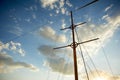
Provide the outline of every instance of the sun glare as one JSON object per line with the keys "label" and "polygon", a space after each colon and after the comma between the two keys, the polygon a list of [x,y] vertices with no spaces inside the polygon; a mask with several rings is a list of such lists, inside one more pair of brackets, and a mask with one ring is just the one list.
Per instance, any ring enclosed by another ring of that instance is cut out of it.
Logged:
{"label": "sun glare", "polygon": [[94,79],[92,80],[107,80],[104,78],[98,77]]}

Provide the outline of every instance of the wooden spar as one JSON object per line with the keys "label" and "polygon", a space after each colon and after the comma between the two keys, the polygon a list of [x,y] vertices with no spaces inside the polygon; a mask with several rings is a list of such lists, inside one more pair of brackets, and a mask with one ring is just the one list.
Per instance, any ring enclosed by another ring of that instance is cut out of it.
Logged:
{"label": "wooden spar", "polygon": [[76,50],[76,45],[74,32],[74,27],[73,18],[72,11],[70,12],[71,14],[71,19],[72,31],[72,35],[73,39],[72,37],[73,41],[73,53],[74,65],[74,70],[75,80],[78,80],[78,76],[77,63]]}

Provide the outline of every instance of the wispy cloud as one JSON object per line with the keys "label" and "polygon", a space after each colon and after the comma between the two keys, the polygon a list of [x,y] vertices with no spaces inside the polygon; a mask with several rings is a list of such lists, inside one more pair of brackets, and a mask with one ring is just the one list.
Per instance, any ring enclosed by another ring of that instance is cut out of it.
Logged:
{"label": "wispy cloud", "polygon": [[32,15],[33,19],[36,19],[36,15],[34,14]]}
{"label": "wispy cloud", "polygon": [[105,14],[102,18],[102,20],[108,17],[108,13],[106,16]]}
{"label": "wispy cloud", "polygon": [[19,27],[14,27],[13,29],[9,31],[9,32],[18,36],[20,36],[22,34],[23,30]]}
{"label": "wispy cloud", "polygon": [[55,30],[48,26],[46,27],[40,28],[39,32],[38,33],[43,37],[50,40],[57,42],[66,42],[66,36],[62,34],[58,35]]}
{"label": "wispy cloud", "polygon": [[108,6],[107,6],[104,11],[106,12],[107,11],[113,7],[113,4],[112,4]]}
{"label": "wispy cloud", "polygon": [[24,19],[26,20],[24,21],[31,22],[31,19],[29,18],[28,19]]}
{"label": "wispy cloud", "polygon": [[50,13],[49,15],[52,17],[54,15]]}
{"label": "wispy cloud", "polygon": [[6,73],[13,72],[15,70],[25,68],[29,69],[33,71],[38,71],[38,69],[34,66],[32,64],[28,64],[24,62],[17,62],[19,61],[15,62],[12,57],[5,53],[1,52],[0,53],[0,73]]}
{"label": "wispy cloud", "polygon": [[51,21],[48,21],[49,24],[53,24],[54,22],[50,20]]}

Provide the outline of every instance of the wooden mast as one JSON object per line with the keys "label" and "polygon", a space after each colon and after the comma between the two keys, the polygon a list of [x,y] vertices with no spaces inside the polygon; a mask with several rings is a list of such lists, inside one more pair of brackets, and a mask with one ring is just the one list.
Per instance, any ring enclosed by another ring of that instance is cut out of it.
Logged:
{"label": "wooden mast", "polygon": [[[58,49],[67,47],[71,47],[73,49],[73,53],[74,67],[74,74],[75,78],[74,76],[75,80],[78,80],[78,72],[77,68],[78,70],[77,65],[77,58],[76,51],[76,47],[81,44],[93,41],[100,39],[98,38],[97,38],[85,41],[79,43],[75,42],[75,37],[74,30],[77,26],[87,23],[85,22],[75,25],[74,24],[73,18],[72,11],[70,12],[71,22],[71,26],[69,27],[67,27],[60,30],[71,29],[72,31],[72,40],[73,42],[69,45],[60,47],[52,48],[54,49]],[[78,10],[83,8],[93,3],[98,1],[99,0],[95,0],[91,2],[75,10]],[[87,74],[87,76],[88,76],[88,75]],[[88,78],[88,80],[89,80],[89,79]]]}
{"label": "wooden mast", "polygon": [[73,47],[72,45],[73,49],[73,53],[74,65],[74,70],[75,80],[78,80],[78,76],[77,63],[76,50],[77,45],[75,41],[75,37],[74,30],[75,26],[74,28],[73,18],[72,11],[70,12],[71,16],[71,23],[72,27],[71,25],[72,33],[72,35],[73,39],[72,37],[73,41]]}

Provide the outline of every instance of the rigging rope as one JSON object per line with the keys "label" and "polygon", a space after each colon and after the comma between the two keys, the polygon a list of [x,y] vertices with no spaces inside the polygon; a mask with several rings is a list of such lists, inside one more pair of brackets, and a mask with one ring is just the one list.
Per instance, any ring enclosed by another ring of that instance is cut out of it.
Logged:
{"label": "rigging rope", "polygon": [[[86,65],[85,60],[83,54],[81,45],[78,45],[79,47],[80,52],[82,57],[83,63],[83,64],[85,68],[84,67],[86,74],[88,80],[89,80],[89,77]],[[78,34],[77,37],[77,38],[79,42]],[[75,31],[76,33],[76,28]]]}
{"label": "rigging rope", "polygon": [[[83,44],[83,47],[91,61],[92,64],[95,69],[95,70],[97,73],[99,77],[100,75],[94,63],[94,62],[90,56],[85,46]],[[81,41],[81,38],[78,37],[78,34],[76,29],[75,28],[76,35],[79,42]]]}
{"label": "rigging rope", "polygon": [[[64,73],[66,71],[65,68],[67,66],[67,64],[63,65],[63,67],[61,67],[61,71]],[[64,80],[63,75],[58,73],[58,77],[57,77],[57,80],[60,80],[60,77],[61,77],[61,80]],[[66,43],[69,43],[70,40],[70,37],[71,37],[70,35],[68,36],[68,40],[66,41]],[[68,61],[69,62],[70,59],[68,57],[66,61],[66,63]],[[65,54],[63,56],[65,58]],[[64,51],[67,52],[67,51]],[[66,50],[66,49],[65,49]],[[60,76],[61,75],[61,76]]]}
{"label": "rigging rope", "polygon": [[48,70],[48,72],[46,80],[49,80],[50,70]]}
{"label": "rigging rope", "polygon": [[108,58],[103,46],[102,45],[102,49],[105,57],[110,70],[113,76],[113,72],[109,62]]}
{"label": "rigging rope", "polygon": [[[105,47],[101,46],[103,53],[105,57],[106,61],[108,65],[108,67],[112,74],[113,76],[113,72],[108,58],[104,48]],[[92,32],[97,35],[98,34],[91,29]],[[99,43],[101,43],[100,39],[99,41],[98,39]],[[116,80],[115,77],[114,80]],[[101,35],[101,37],[102,37],[102,36]]]}
{"label": "rigging rope", "polygon": [[[108,58],[104,48],[102,45],[101,47],[104,55],[109,69],[112,75],[114,75],[112,69]],[[115,79],[117,78],[113,77],[114,80],[117,80]],[[100,43],[100,40],[99,41]]]}
{"label": "rigging rope", "polygon": [[83,63],[84,65],[87,78],[89,80],[89,76],[87,70],[86,64],[85,61],[82,50],[81,45],[79,45],[79,48],[81,52],[82,60],[83,58]]}

